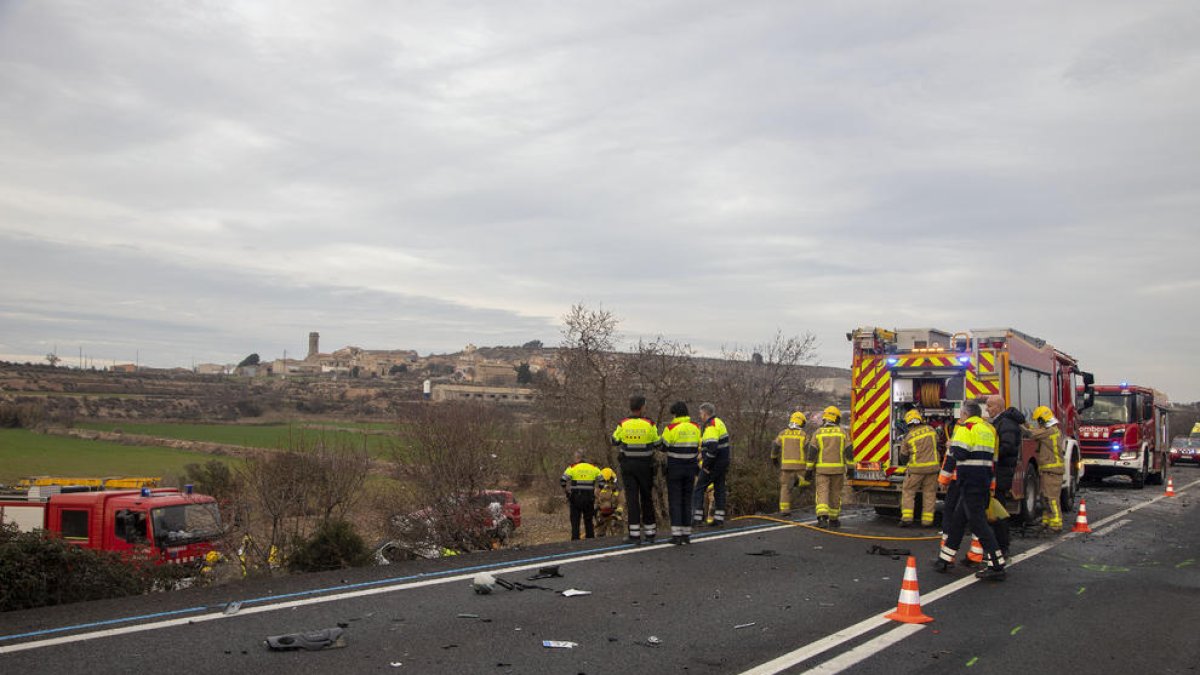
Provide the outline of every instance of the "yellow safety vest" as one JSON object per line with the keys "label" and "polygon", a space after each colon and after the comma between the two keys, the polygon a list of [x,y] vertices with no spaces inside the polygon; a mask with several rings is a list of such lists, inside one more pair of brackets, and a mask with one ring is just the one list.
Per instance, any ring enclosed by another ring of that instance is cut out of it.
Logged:
{"label": "yellow safety vest", "polygon": [[612,444],[621,447],[621,456],[631,458],[652,458],[659,439],[657,428],[650,419],[639,417],[633,417],[622,420],[615,430],[612,436]]}

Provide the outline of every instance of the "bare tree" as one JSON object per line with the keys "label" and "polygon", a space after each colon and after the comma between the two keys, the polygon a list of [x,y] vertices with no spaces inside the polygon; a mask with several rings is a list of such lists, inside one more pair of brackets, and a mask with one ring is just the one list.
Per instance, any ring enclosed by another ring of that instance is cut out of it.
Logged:
{"label": "bare tree", "polygon": [[812,333],[786,337],[780,330],[770,342],[746,350],[737,346],[722,348],[722,360],[708,363],[708,376],[719,415],[730,422],[731,434],[735,435],[739,455],[753,461],[764,460],[768,457],[770,443],[788,414],[803,402],[811,390],[811,384],[803,366],[811,363],[815,356],[816,339]]}
{"label": "bare tree", "polygon": [[682,343],[659,336],[652,341],[639,340],[636,351],[627,358],[627,374],[632,386],[647,395],[648,405],[654,405],[653,418],[661,423],[666,421],[666,411],[674,401],[687,399],[696,393],[698,382],[698,367],[694,351],[689,344]]}
{"label": "bare tree", "polygon": [[610,465],[614,458],[608,439],[616,417],[622,410],[621,402],[630,394],[625,383],[624,359],[615,352],[619,320],[609,311],[602,308],[593,310],[581,304],[575,304],[565,317],[560,346],[556,353],[556,367],[559,377],[543,383],[542,392],[548,407],[554,410],[559,418],[574,423],[581,432],[580,442],[606,459]]}
{"label": "bare tree", "polygon": [[419,524],[401,516],[394,524],[399,530],[392,533],[398,536],[411,535],[410,528],[419,527],[421,537],[432,539],[430,543],[440,547],[473,549],[487,546],[495,533],[491,530],[499,525],[487,509],[479,500],[484,491],[494,487],[499,475],[501,455],[505,450],[512,425],[511,415],[503,409],[470,402],[449,402],[423,407],[415,420],[404,429],[407,446],[393,451],[396,475],[408,489],[399,506],[409,512],[421,512]]}

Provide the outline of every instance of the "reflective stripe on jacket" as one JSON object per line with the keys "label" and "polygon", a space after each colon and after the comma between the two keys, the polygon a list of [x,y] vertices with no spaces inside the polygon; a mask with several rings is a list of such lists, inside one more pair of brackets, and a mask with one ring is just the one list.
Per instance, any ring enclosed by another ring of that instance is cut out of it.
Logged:
{"label": "reflective stripe on jacket", "polygon": [[620,447],[621,458],[652,458],[656,447],[660,441],[657,429],[653,421],[643,417],[630,417],[621,421],[612,435],[612,445]]}
{"label": "reflective stripe on jacket", "polygon": [[994,467],[997,450],[997,436],[994,428],[976,415],[955,426],[942,473],[946,475],[957,472],[957,478],[964,483],[973,482],[990,483],[993,477]]}
{"label": "reflective stripe on jacket", "polygon": [[592,495],[596,482],[600,475],[600,468],[586,462],[580,462],[567,468],[560,480],[560,484],[564,487],[569,487],[572,492],[581,492]]}
{"label": "reflective stripe on jacket", "polygon": [[845,431],[838,425],[834,423],[827,423],[814,433],[810,441],[806,466],[810,469],[815,469],[816,474],[833,474],[844,473],[847,464],[853,464],[853,448]]}
{"label": "reflective stripe on jacket", "polygon": [[928,474],[937,473],[939,464],[937,450],[937,433],[930,425],[921,424],[910,429],[902,441],[900,455],[912,457],[906,467],[907,473],[920,474]]}
{"label": "reflective stripe on jacket", "polygon": [[717,460],[729,460],[731,451],[729,435],[725,423],[719,418],[714,416],[703,424],[701,445],[706,463]]}
{"label": "reflective stripe on jacket", "polygon": [[778,434],[775,440],[775,448],[772,454],[772,458],[780,457],[780,466],[784,469],[804,469],[806,465],[804,449],[807,442],[807,433],[802,429],[794,429],[789,427]]}
{"label": "reflective stripe on jacket", "polygon": [[1063,474],[1065,469],[1063,459],[1063,445],[1062,436],[1058,425],[1048,427],[1031,429],[1030,436],[1038,442],[1037,457],[1040,472]]}
{"label": "reflective stripe on jacket", "polygon": [[686,416],[675,417],[664,429],[661,437],[662,449],[666,451],[669,465],[683,465],[694,466],[698,455],[701,438],[700,428]]}

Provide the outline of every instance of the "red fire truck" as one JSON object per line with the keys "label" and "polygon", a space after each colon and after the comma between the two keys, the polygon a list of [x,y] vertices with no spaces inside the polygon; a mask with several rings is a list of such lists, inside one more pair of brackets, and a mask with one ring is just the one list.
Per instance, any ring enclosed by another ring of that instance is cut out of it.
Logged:
{"label": "red fire truck", "polygon": [[0,495],[0,523],[13,523],[22,531],[41,529],[61,537],[69,543],[98,550],[134,553],[142,550],[153,559],[168,563],[186,564],[201,561],[222,531],[217,505],[212,497],[171,488],[107,491],[89,491],[60,486],[35,486],[24,495]]}
{"label": "red fire truck", "polygon": [[1118,385],[1096,385],[1095,390],[1095,404],[1080,415],[1080,437],[1082,458],[1089,479],[1115,475],[1127,475],[1132,479],[1134,487],[1141,488],[1148,483],[1158,485],[1164,484],[1168,471],[1169,433],[1167,396],[1151,388],[1122,383]]}
{"label": "red fire truck", "polygon": [[[1082,471],[1077,430],[1077,412],[1090,405],[1092,375],[1081,371],[1075,359],[1041,340],[1010,328],[980,329],[952,334],[931,328],[890,330],[863,326],[846,335],[853,345],[851,405],[851,433],[856,463],[849,482],[861,502],[873,505],[880,514],[898,515],[905,468],[898,462],[899,445],[905,431],[903,415],[916,407],[930,424],[948,434],[964,402],[998,395],[1029,418],[1034,408],[1047,404],[1059,421],[1065,438],[1065,462],[1069,469],[1060,498],[1065,512],[1073,510]],[[1040,516],[1035,441],[1024,440],[1013,480],[1012,497],[1020,514],[1029,522]]]}

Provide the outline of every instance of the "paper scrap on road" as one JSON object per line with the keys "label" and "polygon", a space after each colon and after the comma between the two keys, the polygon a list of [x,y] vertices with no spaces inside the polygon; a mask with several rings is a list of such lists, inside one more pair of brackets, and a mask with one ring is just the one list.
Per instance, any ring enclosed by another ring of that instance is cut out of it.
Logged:
{"label": "paper scrap on road", "polygon": [[756,625],[756,622],[751,622],[735,625],[734,628],[736,630],[742,629],[754,626]]}
{"label": "paper scrap on road", "polygon": [[548,648],[558,648],[571,649],[579,645],[577,643],[569,641],[547,640],[543,640],[542,643],[543,647]]}
{"label": "paper scrap on road", "polygon": [[571,588],[560,592],[563,596],[568,597],[583,596],[590,595],[593,593],[590,591]]}

